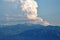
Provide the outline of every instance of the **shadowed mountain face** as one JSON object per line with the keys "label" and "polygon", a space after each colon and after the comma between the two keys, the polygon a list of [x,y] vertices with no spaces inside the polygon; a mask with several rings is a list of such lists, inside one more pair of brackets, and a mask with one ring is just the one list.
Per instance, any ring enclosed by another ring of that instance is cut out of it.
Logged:
{"label": "shadowed mountain face", "polygon": [[60,40],[60,27],[58,26],[46,26],[48,27],[40,25],[39,24],[35,25],[30,25],[22,24],[24,25],[19,25],[7,26],[1,26],[0,29],[0,40]]}

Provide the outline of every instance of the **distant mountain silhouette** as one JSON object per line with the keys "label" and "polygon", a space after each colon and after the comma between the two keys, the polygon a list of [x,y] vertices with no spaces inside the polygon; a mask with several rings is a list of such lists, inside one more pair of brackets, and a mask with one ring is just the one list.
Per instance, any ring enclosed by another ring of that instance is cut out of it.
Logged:
{"label": "distant mountain silhouette", "polygon": [[60,26],[43,26],[38,24],[32,25],[23,24],[19,24],[17,25],[5,26],[0,26],[0,40],[60,40]]}

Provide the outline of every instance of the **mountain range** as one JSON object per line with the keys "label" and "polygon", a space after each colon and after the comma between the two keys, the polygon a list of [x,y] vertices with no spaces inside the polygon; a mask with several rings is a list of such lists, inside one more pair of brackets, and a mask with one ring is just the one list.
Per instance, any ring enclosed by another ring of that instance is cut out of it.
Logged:
{"label": "mountain range", "polygon": [[26,25],[28,24],[20,24],[16,25],[9,25],[11,26],[5,25],[1,25],[0,28],[0,40],[60,40],[60,26],[52,26],[48,25],[50,26],[45,26],[38,24]]}

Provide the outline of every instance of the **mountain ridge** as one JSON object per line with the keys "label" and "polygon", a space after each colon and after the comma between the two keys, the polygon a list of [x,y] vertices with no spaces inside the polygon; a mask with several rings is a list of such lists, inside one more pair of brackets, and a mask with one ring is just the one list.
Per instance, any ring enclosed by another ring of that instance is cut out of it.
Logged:
{"label": "mountain ridge", "polygon": [[[50,25],[48,26],[39,25],[39,24],[27,25],[27,24],[10,25],[10,26],[5,26],[4,27],[2,26],[0,27],[0,38],[1,40],[35,40],[36,39],[36,40],[40,40],[41,39],[41,40],[44,40],[45,39],[45,40],[50,40],[51,39],[51,40],[60,40],[60,26],[50,26]],[[50,36],[45,38],[46,35],[49,35]],[[40,35],[40,34],[43,34],[43,35]],[[36,34],[35,36],[34,34]],[[44,37],[42,38],[42,36]],[[41,33],[39,34],[39,33]],[[54,36],[56,36],[54,37]],[[42,33],[43,32],[43,33]],[[37,36],[37,37],[36,36]],[[53,37],[52,37],[53,36]],[[53,39],[52,38],[53,38]],[[55,38],[55,39],[54,39]]]}

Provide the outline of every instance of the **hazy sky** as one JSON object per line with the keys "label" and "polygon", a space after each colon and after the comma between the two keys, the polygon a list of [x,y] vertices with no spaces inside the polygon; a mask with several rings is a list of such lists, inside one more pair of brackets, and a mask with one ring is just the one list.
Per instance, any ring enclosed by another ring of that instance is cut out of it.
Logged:
{"label": "hazy sky", "polygon": [[[38,15],[41,16],[44,20],[47,20],[50,23],[54,25],[60,25],[60,0],[36,0],[38,4],[39,7],[38,7]],[[14,10],[16,8],[15,6],[18,6],[17,4],[14,3],[6,3],[6,2],[4,2],[3,0],[0,0],[0,24],[1,22],[5,22],[5,21],[2,21],[4,19],[4,14],[6,14],[6,13],[13,13],[13,14],[18,13],[19,14],[20,13],[20,10],[19,9],[18,10],[16,9],[16,10]],[[17,11],[16,10],[17,10]]]}
{"label": "hazy sky", "polygon": [[39,5],[38,12],[39,16],[40,16],[44,19],[48,21],[52,24],[56,25],[60,25],[60,0],[35,0],[37,1]]}

